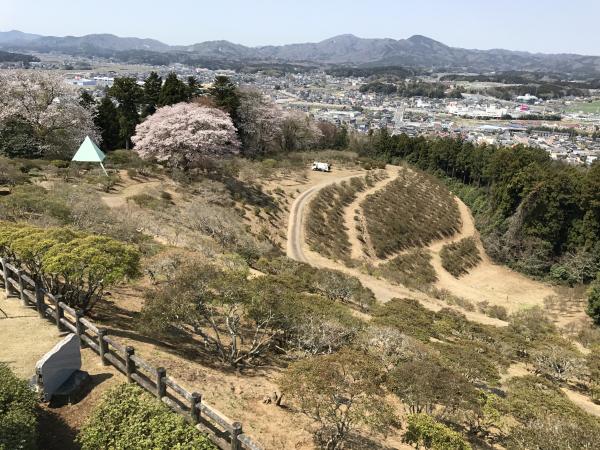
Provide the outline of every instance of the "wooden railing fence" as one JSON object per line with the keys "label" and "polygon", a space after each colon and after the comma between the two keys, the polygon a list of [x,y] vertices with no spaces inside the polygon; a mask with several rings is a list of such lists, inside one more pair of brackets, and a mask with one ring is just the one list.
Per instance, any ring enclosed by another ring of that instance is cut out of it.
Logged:
{"label": "wooden railing fence", "polygon": [[108,330],[98,327],[85,317],[83,313],[70,307],[61,301],[59,297],[48,292],[25,271],[0,257],[1,275],[7,299],[12,296],[18,296],[26,307],[35,307],[41,318],[51,319],[61,332],[68,331],[79,335],[83,345],[87,345],[99,355],[104,365],[112,365],[126,376],[129,383],[136,383],[159,399],[176,412],[182,415],[201,432],[208,434],[213,442],[222,450],[262,450],[261,446],[243,432],[242,423],[231,420],[203,401],[201,393],[188,391],[167,373],[166,369],[153,366],[135,353],[133,346],[125,346],[108,334]]}

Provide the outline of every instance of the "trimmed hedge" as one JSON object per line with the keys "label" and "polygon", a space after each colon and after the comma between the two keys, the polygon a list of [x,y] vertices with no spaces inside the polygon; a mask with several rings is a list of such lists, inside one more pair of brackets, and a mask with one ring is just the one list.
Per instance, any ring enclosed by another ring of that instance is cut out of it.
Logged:
{"label": "trimmed hedge", "polygon": [[36,395],[29,387],[26,381],[17,378],[5,364],[0,363],[0,450],[14,450],[18,449],[33,450],[37,448],[37,434]]}
{"label": "trimmed hedge", "polygon": [[83,450],[93,450],[112,449],[116,450],[137,449],[170,450],[216,450],[217,448],[207,437],[185,422],[184,418],[174,413],[163,404],[137,386],[129,384],[122,384],[106,392],[101,401],[95,408],[80,432],[77,439]]}

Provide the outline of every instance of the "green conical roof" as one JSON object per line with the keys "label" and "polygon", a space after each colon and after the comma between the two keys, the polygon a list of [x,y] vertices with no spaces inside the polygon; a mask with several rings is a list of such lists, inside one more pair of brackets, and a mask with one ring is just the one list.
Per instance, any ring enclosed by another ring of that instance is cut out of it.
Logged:
{"label": "green conical roof", "polygon": [[90,138],[88,135],[72,159],[73,161],[86,162],[102,162],[106,156]]}

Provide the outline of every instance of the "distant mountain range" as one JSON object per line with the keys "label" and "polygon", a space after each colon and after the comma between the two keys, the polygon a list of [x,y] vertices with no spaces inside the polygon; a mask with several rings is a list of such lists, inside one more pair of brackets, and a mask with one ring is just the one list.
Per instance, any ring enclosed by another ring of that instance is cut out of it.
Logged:
{"label": "distant mountain range", "polygon": [[569,54],[544,54],[496,49],[492,50],[475,50],[451,47],[427,37],[418,35],[405,39],[365,39],[350,35],[341,35],[316,43],[306,43],[275,46],[249,47],[225,41],[211,41],[185,46],[171,46],[156,40],[114,36],[110,34],[94,34],[78,37],[70,36],[62,37],[44,36],[14,31],[0,32],[0,49],[12,51],[60,52],[64,54],[108,57],[123,61],[145,59],[172,62],[181,60],[250,62],[332,65],[363,67],[400,66],[412,68],[478,72],[491,71],[544,71],[592,77],[600,75],[600,57]]}

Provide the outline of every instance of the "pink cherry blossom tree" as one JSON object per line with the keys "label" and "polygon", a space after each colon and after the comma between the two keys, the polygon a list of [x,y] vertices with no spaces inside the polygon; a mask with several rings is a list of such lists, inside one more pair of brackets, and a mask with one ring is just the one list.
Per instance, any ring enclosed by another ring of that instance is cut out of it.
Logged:
{"label": "pink cherry blossom tree", "polygon": [[50,157],[72,156],[87,134],[98,142],[99,134],[93,122],[92,113],[79,104],[79,90],[75,87],[68,84],[62,76],[53,73],[37,71],[13,70],[11,71],[0,71],[0,126],[3,122],[14,120],[25,122],[30,125],[44,155]]}
{"label": "pink cherry blossom tree", "polygon": [[191,103],[180,103],[172,106],[166,106],[161,108],[136,127],[136,134],[132,139],[135,146],[134,150],[144,159],[152,159],[171,167],[175,167],[186,170],[193,167],[206,159],[219,158],[239,153],[240,143],[236,134],[236,130],[228,114],[220,110]]}

